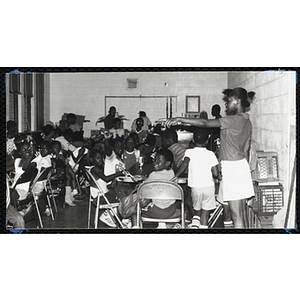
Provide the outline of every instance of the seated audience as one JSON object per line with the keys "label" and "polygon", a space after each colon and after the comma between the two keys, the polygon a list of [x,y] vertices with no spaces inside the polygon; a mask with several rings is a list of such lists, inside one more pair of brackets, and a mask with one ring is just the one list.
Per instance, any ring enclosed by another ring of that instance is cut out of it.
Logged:
{"label": "seated audience", "polygon": [[210,211],[216,208],[214,177],[216,180],[219,176],[218,167],[218,161],[214,153],[206,149],[209,133],[208,129],[197,128],[194,132],[195,149],[187,149],[184,158],[183,162],[176,174],[177,179],[188,167],[188,186],[191,187],[194,212],[194,214],[191,225],[192,228],[208,228],[208,220]]}

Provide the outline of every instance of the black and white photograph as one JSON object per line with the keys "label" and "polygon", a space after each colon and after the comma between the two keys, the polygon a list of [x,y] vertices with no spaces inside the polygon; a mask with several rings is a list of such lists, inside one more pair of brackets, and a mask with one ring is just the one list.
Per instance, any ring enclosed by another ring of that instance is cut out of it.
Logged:
{"label": "black and white photograph", "polygon": [[112,69],[105,72],[42,72],[13,70],[6,74],[6,178],[7,187],[6,230],[34,229],[141,230],[187,230],[276,229],[295,228],[296,104],[296,70],[270,70],[176,71],[116,71]]}
{"label": "black and white photograph", "polygon": [[147,1],[58,1],[16,0],[1,2],[1,46],[0,50],[1,130],[2,149],[0,222],[1,226],[1,299],[136,299],[157,300],[210,299],[238,300],[268,299],[277,300],[297,298],[299,259],[299,215],[298,144],[299,66],[298,1],[194,1]]}

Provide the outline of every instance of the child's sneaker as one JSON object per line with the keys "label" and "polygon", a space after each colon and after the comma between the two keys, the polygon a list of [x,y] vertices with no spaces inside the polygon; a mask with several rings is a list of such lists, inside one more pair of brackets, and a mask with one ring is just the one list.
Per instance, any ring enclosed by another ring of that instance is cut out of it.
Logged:
{"label": "child's sneaker", "polygon": [[130,229],[132,227],[132,223],[130,219],[123,219],[122,222],[125,227],[125,228]]}
{"label": "child's sneaker", "polygon": [[198,216],[193,216],[191,224],[189,224],[188,228],[195,229],[199,229],[201,225],[200,221],[200,217]]}
{"label": "child's sneaker", "polygon": [[47,207],[43,213],[44,214],[49,217],[51,214],[49,207]]}
{"label": "child's sneaker", "polygon": [[179,229],[182,228],[181,224],[177,223],[171,228],[175,229]]}
{"label": "child's sneaker", "polygon": [[104,223],[110,227],[114,228],[118,227],[117,226],[110,215],[106,209],[101,215],[99,219],[100,219],[100,221]]}

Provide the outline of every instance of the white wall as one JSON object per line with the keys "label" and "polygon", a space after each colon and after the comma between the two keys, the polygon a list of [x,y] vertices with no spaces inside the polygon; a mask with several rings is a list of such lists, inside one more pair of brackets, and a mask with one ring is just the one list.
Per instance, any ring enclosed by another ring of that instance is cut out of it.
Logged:
{"label": "white wall", "polygon": [[[223,108],[222,94],[222,90],[227,87],[227,72],[132,72],[128,73],[50,73],[50,120],[55,123],[59,121],[64,113],[72,112],[79,115],[83,115],[92,122],[84,124],[85,137],[89,135],[91,129],[99,129],[101,125],[95,126],[96,119],[108,113],[104,109],[104,102],[105,96],[130,96],[134,95],[151,96],[178,96],[177,111],[173,111],[173,116],[181,116],[185,111],[185,97],[188,95],[201,95],[201,100],[200,109],[207,111],[210,117],[211,106],[218,102]],[[127,89],[127,78],[138,78],[138,89]],[[117,107],[118,113],[126,116],[132,108],[125,105],[122,107]],[[138,117],[138,111],[136,111],[136,117]],[[167,81],[167,86],[164,85]]]}
{"label": "white wall", "polygon": [[[296,77],[296,73],[279,71],[276,72],[270,71],[268,72],[230,72],[228,75],[228,84],[229,88],[240,87],[256,92],[256,97],[249,113],[253,126],[253,132],[252,139],[257,143],[260,150],[267,151],[276,151],[278,154],[279,176],[284,188],[284,208],[274,216],[273,227],[283,227],[286,214],[287,202],[289,194],[290,180],[295,154],[296,103],[295,87]],[[288,228],[295,228],[294,219],[295,215],[294,204],[289,221]]]}

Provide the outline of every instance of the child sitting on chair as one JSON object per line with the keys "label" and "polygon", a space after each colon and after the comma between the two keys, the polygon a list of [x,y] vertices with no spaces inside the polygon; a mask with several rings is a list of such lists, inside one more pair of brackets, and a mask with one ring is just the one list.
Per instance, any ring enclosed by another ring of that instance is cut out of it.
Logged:
{"label": "child sitting on chair", "polygon": [[138,162],[140,155],[140,151],[135,148],[136,145],[133,137],[129,135],[125,140],[125,149],[123,155],[122,154],[123,161],[125,165],[125,169],[130,169],[134,164]]}
{"label": "child sitting on chair", "polygon": [[[108,176],[104,175],[103,168],[103,157],[99,149],[93,149],[90,153],[90,158],[92,166],[90,170],[95,179],[100,187],[103,193],[106,196],[110,203],[114,203],[118,202],[118,200],[115,193],[114,194],[114,189],[108,190],[107,184],[117,177],[121,176],[124,173],[120,172],[117,172]],[[116,225],[112,219],[107,211],[103,212],[100,217],[100,221],[101,221],[111,227],[116,227]],[[98,190],[92,187],[90,188],[91,196],[95,198],[98,194]],[[100,204],[106,204],[102,198]]]}
{"label": "child sitting on chair", "polygon": [[[167,149],[161,149],[157,151],[153,164],[154,170],[145,181],[166,180],[172,180],[175,174],[171,166],[173,162],[173,155],[171,151]],[[170,218],[176,214],[177,205],[175,200],[169,200],[165,199],[161,200],[159,199],[155,199],[148,203],[141,203],[141,207],[144,207],[142,211],[142,215],[146,217],[157,218],[161,219]],[[136,212],[131,216],[132,224],[132,229],[137,228],[137,219]]]}
{"label": "child sitting on chair", "polygon": [[176,179],[188,168],[188,186],[191,187],[193,207],[194,209],[194,215],[192,219],[191,228],[208,228],[208,221],[210,210],[216,209],[214,178],[218,178],[218,161],[213,152],[206,149],[209,133],[208,129],[197,128],[194,132],[194,138],[195,148],[186,150],[183,162],[176,174]]}

